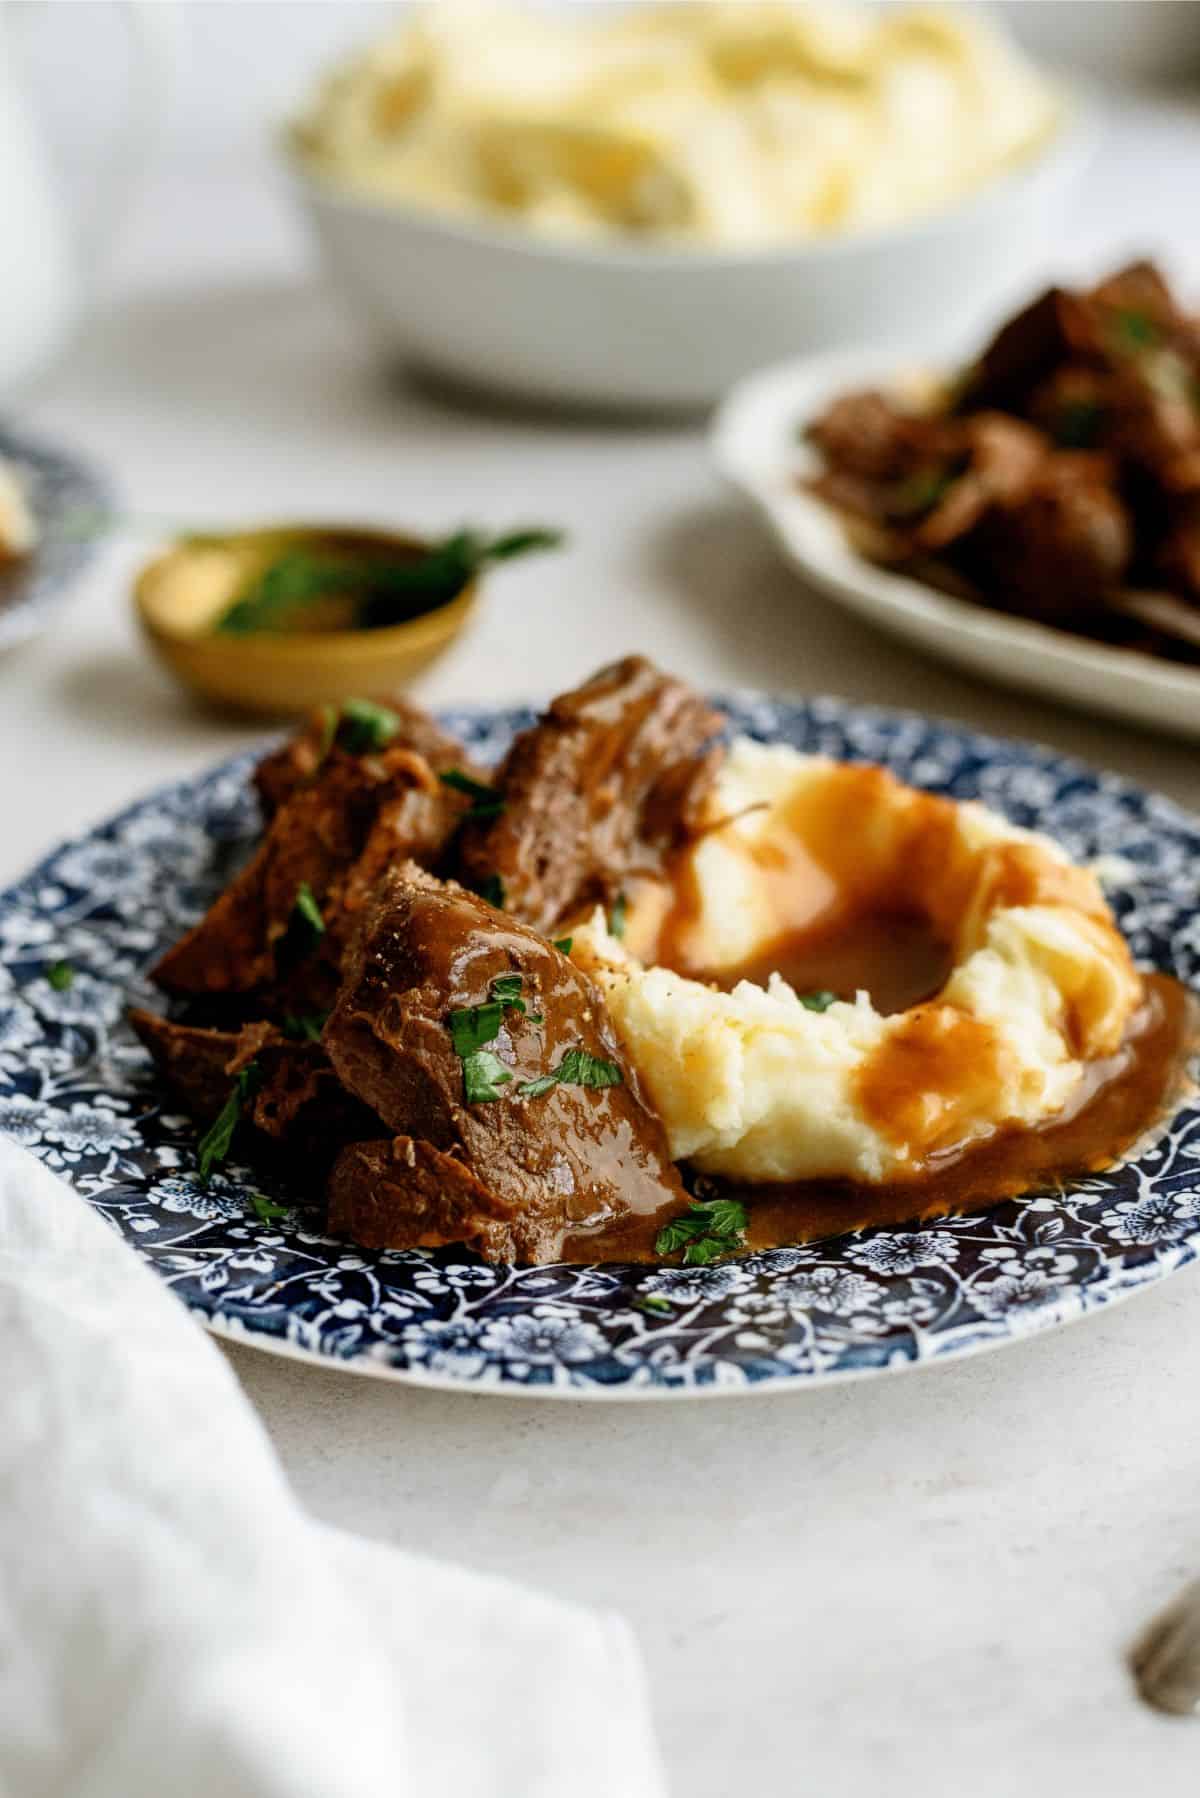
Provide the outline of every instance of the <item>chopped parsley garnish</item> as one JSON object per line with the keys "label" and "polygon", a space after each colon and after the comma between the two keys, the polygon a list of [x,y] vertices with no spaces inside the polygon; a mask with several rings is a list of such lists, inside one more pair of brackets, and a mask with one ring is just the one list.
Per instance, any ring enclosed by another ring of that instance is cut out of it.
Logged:
{"label": "chopped parsley garnish", "polygon": [[73,967],[67,960],[58,960],[48,965],[45,969],[45,978],[52,989],[57,992],[67,991],[72,985],[75,977]]}
{"label": "chopped parsley garnish", "polygon": [[288,1014],[282,1019],[281,1028],[285,1036],[294,1041],[307,1042],[319,1042],[328,1016],[328,1011],[302,1014]]}
{"label": "chopped parsley garnish", "polygon": [[523,1097],[539,1097],[558,1084],[573,1085],[599,1089],[621,1085],[624,1081],[622,1071],[616,1063],[600,1058],[581,1048],[573,1048],[566,1051],[556,1068],[540,1078],[522,1084],[519,1090]]}
{"label": "chopped parsley garnish", "polygon": [[505,801],[496,789],[474,779],[457,768],[440,772],[439,779],[445,785],[472,798],[473,803],[465,816],[476,819],[498,816],[505,808]]}
{"label": "chopped parsley garnish", "polygon": [[506,894],[505,883],[500,875],[494,873],[486,876],[480,881],[476,889],[478,895],[488,904],[499,910],[504,910]]}
{"label": "chopped parsley garnish", "polygon": [[513,1075],[496,1053],[484,1047],[463,1058],[464,1095],[468,1104],[497,1100],[501,1095],[498,1089],[512,1081]]}
{"label": "chopped parsley garnish", "polygon": [[1103,408],[1094,400],[1079,399],[1065,402],[1059,409],[1054,419],[1054,435],[1056,443],[1062,448],[1080,450],[1094,446],[1098,440],[1103,418]]}
{"label": "chopped parsley garnish", "polygon": [[918,470],[896,484],[888,494],[888,513],[900,519],[916,517],[931,510],[944,495],[955,479],[955,475],[946,469],[932,467]]}
{"label": "chopped parsley garnish", "polygon": [[301,953],[307,952],[325,932],[324,918],[309,883],[303,881],[298,885],[289,922],[288,933]]}
{"label": "chopped parsley garnish", "polygon": [[747,1222],[745,1208],[735,1199],[693,1200],[688,1212],[669,1222],[656,1234],[655,1249],[659,1255],[666,1256],[682,1249],[684,1265],[704,1265],[743,1246]]}
{"label": "chopped parsley garnish", "polygon": [[1111,326],[1118,348],[1135,351],[1151,347],[1161,341],[1161,330],[1154,320],[1141,310],[1130,308],[1116,310],[1112,317]]}
{"label": "chopped parsley garnish", "polygon": [[670,1300],[662,1295],[650,1293],[639,1295],[633,1302],[634,1308],[653,1315],[673,1315],[674,1308]]}
{"label": "chopped parsley garnish", "polygon": [[261,1083],[262,1075],[256,1062],[251,1062],[236,1076],[232,1090],[221,1111],[200,1140],[198,1147],[199,1176],[202,1183],[207,1183],[213,1169],[227,1158],[245,1103],[254,1095]]}
{"label": "chopped parsley garnish", "polygon": [[837,999],[836,993],[825,990],[820,990],[815,992],[799,995],[800,1002],[805,1008],[818,1013],[826,1011]]}
{"label": "chopped parsley garnish", "polygon": [[[490,984],[488,999],[478,1005],[456,1009],[449,1012],[448,1024],[454,1049],[463,1063],[464,1094],[468,1104],[500,1098],[499,1087],[512,1081],[513,1075],[496,1053],[487,1047],[499,1034],[506,1007],[527,1015],[526,1001],[520,996],[524,977],[519,972],[495,977]],[[536,1016],[531,1022],[541,1022]]]}
{"label": "chopped parsley garnish", "polygon": [[618,940],[623,939],[625,934],[628,906],[627,898],[624,892],[620,892],[613,903],[608,921],[609,933]]}
{"label": "chopped parsley garnish", "polygon": [[365,699],[351,699],[342,703],[335,727],[335,737],[340,746],[355,754],[375,752],[385,747],[400,730],[401,722],[397,714],[386,707]]}
{"label": "chopped parsley garnish", "polygon": [[251,1195],[250,1203],[254,1212],[260,1221],[266,1223],[271,1223],[286,1216],[290,1208],[272,1201],[262,1194],[256,1193]]}
{"label": "chopped parsley garnish", "polygon": [[474,530],[461,530],[411,555],[323,553],[298,542],[284,549],[246,585],[215,624],[217,633],[238,634],[286,629],[303,620],[304,610],[315,602],[340,597],[351,601],[352,628],[375,629],[399,624],[449,602],[488,564],[559,546],[563,536],[557,531],[535,528],[513,532],[491,539]]}
{"label": "chopped parsley garnish", "polygon": [[521,990],[523,983],[523,976],[518,972],[493,978],[490,984],[490,994],[504,1005],[514,1006],[522,1012],[527,1009],[521,995]]}
{"label": "chopped parsley garnish", "polygon": [[448,1022],[454,1050],[464,1061],[497,1037],[503,1020],[503,1005],[498,999],[474,1006],[450,1011]]}
{"label": "chopped parsley garnish", "polygon": [[573,937],[567,936],[553,941],[553,947],[565,956],[570,956],[573,945]]}

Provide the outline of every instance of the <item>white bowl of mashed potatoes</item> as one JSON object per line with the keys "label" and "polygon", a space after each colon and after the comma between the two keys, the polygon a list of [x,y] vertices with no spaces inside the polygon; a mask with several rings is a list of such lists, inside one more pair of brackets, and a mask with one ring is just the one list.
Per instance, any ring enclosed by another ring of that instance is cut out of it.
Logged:
{"label": "white bowl of mashed potatoes", "polygon": [[556,402],[681,409],[706,405],[750,369],[786,355],[859,341],[929,343],[956,326],[967,330],[1020,280],[1060,216],[1084,150],[1078,110],[993,27],[970,10],[733,3],[547,9],[461,6],[441,0],[329,76],[289,133],[290,157],[326,266],[387,356],[468,385]]}

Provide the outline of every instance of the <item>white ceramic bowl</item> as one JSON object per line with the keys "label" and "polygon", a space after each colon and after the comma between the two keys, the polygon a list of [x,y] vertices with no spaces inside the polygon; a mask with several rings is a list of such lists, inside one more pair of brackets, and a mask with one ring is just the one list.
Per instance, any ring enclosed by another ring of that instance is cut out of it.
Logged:
{"label": "white ceramic bowl", "polygon": [[968,202],[902,228],[764,252],[716,253],[642,246],[573,246],[506,229],[365,199],[295,169],[296,185],[328,271],[386,356],[470,386],[553,402],[624,408],[686,410],[708,405],[745,373],[781,357],[866,342],[936,345],[946,332],[968,331],[1022,284],[1057,223],[1087,153],[1091,134],[1081,108],[1073,102],[1053,140],[1036,160],[992,182]]}

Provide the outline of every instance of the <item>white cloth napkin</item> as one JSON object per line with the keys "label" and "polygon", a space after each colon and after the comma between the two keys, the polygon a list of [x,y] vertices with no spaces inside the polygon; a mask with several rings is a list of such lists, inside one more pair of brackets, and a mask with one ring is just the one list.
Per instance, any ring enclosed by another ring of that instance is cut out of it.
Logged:
{"label": "white cloth napkin", "polygon": [[296,1506],[265,1435],[220,1353],[182,1306],[83,1200],[23,1151],[0,1137],[0,1792],[7,1798],[343,1798],[663,1798],[637,1650],[625,1623],[508,1584],[350,1537],[315,1523]]}

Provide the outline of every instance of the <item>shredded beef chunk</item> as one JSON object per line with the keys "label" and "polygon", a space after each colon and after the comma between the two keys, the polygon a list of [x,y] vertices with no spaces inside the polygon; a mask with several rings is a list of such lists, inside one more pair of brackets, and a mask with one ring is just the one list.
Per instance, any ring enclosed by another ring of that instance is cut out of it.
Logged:
{"label": "shredded beef chunk", "polygon": [[312,1170],[326,1167],[344,1143],[379,1133],[379,1121],[366,1106],[343,1089],[320,1043],[291,1041],[268,1022],[251,1024],[235,1032],[185,1026],[141,1009],[129,1013],[133,1028],[154,1059],[165,1082],[200,1123],[208,1123],[227,1104],[236,1075],[253,1066],[258,1077],[244,1110],[245,1122]]}
{"label": "shredded beef chunk", "polygon": [[340,1158],[331,1183],[331,1220],[369,1247],[401,1247],[464,1240],[494,1257],[529,1263],[558,1259],[568,1236],[634,1213],[649,1214],[687,1202],[659,1120],[647,1103],[594,986],[551,943],[453,882],[442,883],[414,867],[386,878],[347,957],[344,982],[322,1039],[343,1085],[382,1119],[397,1140],[360,1145]]}
{"label": "shredded beef chunk", "polygon": [[383,870],[408,858],[432,866],[440,857],[471,801],[445,783],[423,755],[401,745],[359,755],[334,747],[314,779],[298,788],[280,805],[256,854],[210,909],[205,918],[162,958],[153,975],[162,989],[177,995],[261,994],[257,1011],[275,1015],[299,1008],[328,1006],[336,990],[343,947],[367,895]]}
{"label": "shredded beef chunk", "polygon": [[132,1028],[152,1056],[162,1078],[190,1114],[201,1121],[208,1121],[220,1111],[230,1094],[231,1065],[243,1049],[260,1042],[259,1026],[251,1026],[245,1031],[223,1031],[184,1025],[143,1009],[131,1009],[128,1015]]}
{"label": "shredded beef chunk", "polygon": [[719,752],[706,752],[723,719],[686,686],[635,655],[602,670],[582,686],[556,699],[538,724],[518,737],[495,778],[504,808],[494,820],[467,822],[462,833],[458,860],[463,880],[475,890],[502,892],[505,911],[545,933],[591,904],[611,901],[629,875],[659,871],[665,857],[691,830]]}
{"label": "shredded beef chunk", "polygon": [[983,412],[962,423],[964,460],[961,472],[950,478],[930,509],[911,528],[915,548],[932,554],[963,538],[997,505],[1017,503],[1031,488],[1050,447],[1037,429],[999,413]]}
{"label": "shredded beef chunk", "polygon": [[957,409],[960,413],[986,408],[1024,415],[1029,396],[1072,351],[1073,345],[1087,332],[1079,298],[1062,288],[1051,288],[1013,317],[998,332],[970,371],[959,397]]}
{"label": "shredded beef chunk", "polygon": [[[268,756],[258,765],[253,778],[267,820],[289,799],[318,775],[332,748],[356,741],[354,710],[325,705],[313,712],[301,732]],[[389,733],[377,748],[409,749],[425,759],[437,774],[458,768],[475,778],[486,779],[471,763],[464,746],[421,709],[395,697],[384,707],[371,708],[382,718],[381,733]]]}
{"label": "shredded beef chunk", "polygon": [[332,1233],[344,1235],[365,1246],[437,1246],[464,1241],[489,1258],[502,1260],[510,1256],[513,1245],[511,1209],[502,1197],[476,1177],[462,1160],[424,1140],[398,1135],[393,1138],[349,1144],[339,1155],[329,1176],[327,1226]]}
{"label": "shredded beef chunk", "polygon": [[1105,478],[1104,459],[1085,452],[1060,452],[1047,459],[1035,484],[1017,501],[994,512],[971,549],[1008,609],[1063,626],[1086,624],[1091,613],[1119,588],[1132,555],[1132,529],[1125,506]]}

